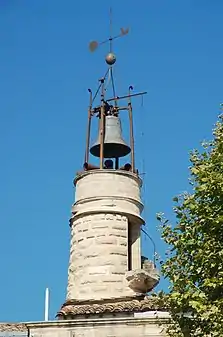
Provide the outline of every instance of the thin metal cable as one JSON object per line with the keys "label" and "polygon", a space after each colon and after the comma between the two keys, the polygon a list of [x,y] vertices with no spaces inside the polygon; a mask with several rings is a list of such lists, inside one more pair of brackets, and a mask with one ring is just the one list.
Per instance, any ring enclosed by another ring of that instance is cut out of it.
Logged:
{"label": "thin metal cable", "polygon": [[106,92],[107,90],[107,89],[111,81],[111,68],[109,68],[109,70],[107,82],[105,88]]}
{"label": "thin metal cable", "polygon": [[[100,84],[92,100],[92,105],[94,101],[97,96],[100,89],[102,85],[102,82],[100,82]],[[108,74],[109,70],[109,68],[108,68],[103,78],[105,80]]]}
{"label": "thin metal cable", "polygon": [[156,252],[157,254],[156,250],[156,246],[155,242],[151,236],[143,229],[141,227],[141,231],[149,238],[153,245],[153,259],[154,267],[156,267]]}
{"label": "thin metal cable", "polygon": [[[116,97],[115,87],[113,73],[113,69],[111,66],[111,79],[112,83],[113,97]],[[117,100],[115,100],[115,106],[117,106]]]}

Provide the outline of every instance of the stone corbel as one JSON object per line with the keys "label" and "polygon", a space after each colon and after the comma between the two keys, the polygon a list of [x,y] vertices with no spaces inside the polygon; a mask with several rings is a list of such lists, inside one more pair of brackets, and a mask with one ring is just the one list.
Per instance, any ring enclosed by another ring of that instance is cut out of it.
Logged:
{"label": "stone corbel", "polygon": [[143,268],[129,271],[126,274],[126,278],[129,283],[128,285],[134,292],[138,293],[145,294],[152,290],[159,282],[160,278],[158,271],[155,267],[153,263],[150,261],[146,260],[143,265]]}

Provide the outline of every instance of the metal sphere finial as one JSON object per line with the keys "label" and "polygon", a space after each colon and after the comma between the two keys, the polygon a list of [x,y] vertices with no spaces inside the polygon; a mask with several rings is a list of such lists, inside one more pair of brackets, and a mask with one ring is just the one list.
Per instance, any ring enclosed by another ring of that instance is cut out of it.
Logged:
{"label": "metal sphere finial", "polygon": [[108,53],[105,59],[107,64],[109,65],[113,65],[116,61],[116,57],[115,54],[110,52],[111,53]]}

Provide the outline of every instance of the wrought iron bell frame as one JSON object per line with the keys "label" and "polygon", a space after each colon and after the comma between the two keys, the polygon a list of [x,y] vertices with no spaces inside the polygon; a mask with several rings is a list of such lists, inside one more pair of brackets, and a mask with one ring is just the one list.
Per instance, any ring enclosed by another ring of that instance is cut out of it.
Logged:
{"label": "wrought iron bell frame", "polygon": [[[115,103],[115,110],[118,115],[120,111],[128,111],[129,130],[130,138],[130,145],[131,153],[130,151],[131,159],[131,166],[130,170],[134,173],[136,172],[135,167],[135,154],[134,141],[133,120],[133,116],[131,98],[132,97],[146,94],[148,92],[143,92],[132,94],[133,87],[129,85],[129,90],[128,95],[120,97],[118,96],[105,100],[105,90],[104,86],[106,74],[105,77],[99,80],[100,84],[98,90],[93,98],[92,90],[88,89],[90,95],[88,113],[87,131],[86,138],[86,147],[85,154],[84,165],[89,165],[90,144],[91,122],[92,117],[96,116],[96,114],[100,114],[99,134],[100,140],[100,169],[104,169],[104,149],[105,127],[105,104],[114,101]],[[99,107],[93,108],[93,102],[99,91],[101,89],[101,103]],[[127,106],[118,106],[118,101],[126,98],[128,102]],[[118,157],[116,159],[115,168],[119,169]]]}

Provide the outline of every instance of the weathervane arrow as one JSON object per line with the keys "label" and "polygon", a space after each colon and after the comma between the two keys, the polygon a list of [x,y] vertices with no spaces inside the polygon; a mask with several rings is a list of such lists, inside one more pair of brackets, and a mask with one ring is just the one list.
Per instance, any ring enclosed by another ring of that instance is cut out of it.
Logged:
{"label": "weathervane arrow", "polygon": [[89,44],[89,48],[91,52],[93,52],[101,45],[106,43],[110,41],[110,42],[113,41],[113,40],[128,34],[129,32],[129,28],[123,29],[125,28],[122,28],[120,29],[121,33],[116,36],[112,37],[109,38],[101,42],[94,41],[96,40],[90,42]]}
{"label": "weathervane arrow", "polygon": [[112,11],[110,7],[110,37],[107,39],[101,42],[95,41],[95,40],[90,42],[89,44],[89,48],[91,52],[94,52],[99,46],[108,42],[110,42],[110,53],[112,53],[112,42],[113,40],[126,35],[129,33],[129,28],[120,28],[120,33],[118,35],[114,36],[112,34]]}

